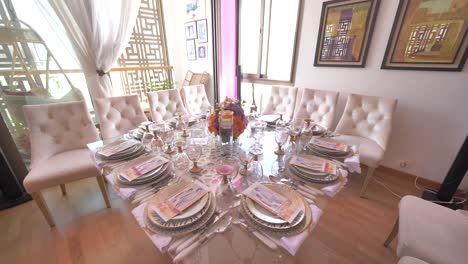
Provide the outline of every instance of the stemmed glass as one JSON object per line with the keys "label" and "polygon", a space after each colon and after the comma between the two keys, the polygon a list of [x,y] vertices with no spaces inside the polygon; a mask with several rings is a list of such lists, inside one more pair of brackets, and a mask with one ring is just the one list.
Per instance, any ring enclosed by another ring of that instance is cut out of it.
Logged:
{"label": "stemmed glass", "polygon": [[187,137],[189,136],[187,133],[187,129],[189,125],[190,118],[188,116],[179,114],[176,124],[176,129],[182,130],[183,132],[181,136],[183,137]]}
{"label": "stemmed glass", "polygon": [[180,174],[185,172],[189,170],[190,164],[190,160],[187,154],[183,152],[183,147],[185,143],[182,141],[177,141],[176,144],[178,151],[176,155],[174,156],[173,161],[173,165],[176,172],[176,173],[180,175]]}
{"label": "stemmed glass", "polygon": [[186,154],[187,154],[189,159],[193,162],[193,166],[190,170],[190,172],[194,173],[198,173],[202,171],[202,168],[198,167],[197,164],[197,163],[200,158],[202,154],[202,149],[200,145],[192,143],[189,143],[186,149]]}
{"label": "stemmed glass", "polygon": [[267,123],[263,121],[257,120],[255,121],[254,121],[250,124],[251,134],[255,140],[255,142],[252,147],[251,149],[251,153],[255,155],[261,155],[263,152],[263,147],[259,140],[261,140],[263,136],[263,132],[267,125]]}
{"label": "stemmed glass", "polygon": [[252,161],[249,163],[248,168],[247,180],[249,184],[249,185],[259,181],[262,181],[264,177],[262,164],[258,161],[258,155],[254,155]]}
{"label": "stemmed glass", "polygon": [[144,127],[145,125],[145,131],[141,139],[141,143],[144,145],[147,150],[151,149],[151,142],[154,136],[153,135],[150,131],[149,125],[150,127],[151,123],[152,122],[145,122]]}
{"label": "stemmed glass", "polygon": [[153,133],[154,136],[152,140],[151,141],[151,151],[157,153],[158,153],[163,150],[164,146],[164,142],[162,140],[159,135],[158,135],[156,130],[154,130]]}
{"label": "stemmed glass", "polygon": [[275,134],[275,140],[278,145],[278,149],[275,152],[275,154],[280,155],[284,155],[285,153],[282,147],[286,142],[288,137],[288,129],[285,127],[283,127],[279,126],[281,127],[276,127]]}
{"label": "stemmed glass", "polygon": [[280,116],[279,118],[275,123],[276,127],[285,127],[287,126],[287,122],[288,121],[284,120],[283,116],[285,115],[285,112],[278,112],[276,113]]}
{"label": "stemmed glass", "polygon": [[298,136],[301,134],[304,128],[304,119],[296,118],[290,124],[289,129],[289,133],[291,137],[291,141],[296,141]]}
{"label": "stemmed glass", "polygon": [[248,165],[252,158],[252,155],[250,155],[250,144],[246,143],[239,143],[238,152],[239,158],[241,162],[242,167],[239,171],[239,175],[240,174],[243,176],[247,176],[248,172]]}
{"label": "stemmed glass", "polygon": [[216,167],[216,172],[223,177],[222,181],[217,189],[217,206],[222,212],[229,208],[233,204],[233,200],[238,199],[239,195],[236,190],[232,183],[232,179],[233,179],[237,176],[239,169],[239,160],[235,158],[230,157],[222,159],[221,163]]}
{"label": "stemmed glass", "polygon": [[168,124],[165,124],[158,126],[156,130],[161,139],[166,145],[167,147],[165,152],[166,154],[170,154],[174,153],[174,150],[172,148],[172,142],[174,139],[174,131],[171,126],[167,125]]}

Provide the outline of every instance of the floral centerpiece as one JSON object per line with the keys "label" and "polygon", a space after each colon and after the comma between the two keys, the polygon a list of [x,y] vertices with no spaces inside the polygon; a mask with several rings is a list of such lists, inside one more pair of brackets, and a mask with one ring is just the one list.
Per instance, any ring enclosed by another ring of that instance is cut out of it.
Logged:
{"label": "floral centerpiece", "polygon": [[208,120],[208,128],[211,133],[218,135],[219,131],[219,113],[223,110],[229,110],[233,112],[233,137],[238,138],[244,131],[248,124],[248,120],[244,113],[244,111],[239,101],[227,97],[222,103],[215,105],[214,111],[211,115]]}

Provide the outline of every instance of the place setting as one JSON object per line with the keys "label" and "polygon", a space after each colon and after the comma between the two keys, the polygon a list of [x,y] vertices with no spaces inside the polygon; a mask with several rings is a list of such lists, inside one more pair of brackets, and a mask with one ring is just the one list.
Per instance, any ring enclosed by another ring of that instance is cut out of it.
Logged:
{"label": "place setting", "polygon": [[317,137],[312,137],[312,139],[306,144],[305,148],[310,151],[317,155],[324,157],[336,159],[344,159],[354,155],[354,151],[350,146],[329,138]]}
{"label": "place setting", "polygon": [[103,162],[116,162],[134,159],[135,158],[145,153],[145,149],[144,145],[140,142],[132,139],[128,140],[121,139],[111,143],[104,146],[95,152],[95,156],[96,160]]}

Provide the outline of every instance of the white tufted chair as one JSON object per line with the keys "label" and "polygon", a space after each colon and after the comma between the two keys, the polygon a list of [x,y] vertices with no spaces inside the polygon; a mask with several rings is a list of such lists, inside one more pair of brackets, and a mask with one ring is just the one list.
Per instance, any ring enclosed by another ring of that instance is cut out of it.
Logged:
{"label": "white tufted chair", "polygon": [[353,94],[349,94],[343,114],[335,130],[340,136],[336,138],[338,140],[349,145],[359,145],[359,151],[362,163],[368,166],[368,170],[360,195],[362,197],[366,190],[367,186],[371,179],[374,169],[378,167],[383,158],[391,132],[392,126],[392,117],[397,104],[397,100],[392,98],[378,97]]}
{"label": "white tufted chair", "polygon": [[317,90],[313,89],[303,88],[302,93],[301,100],[295,111],[294,118],[309,118],[313,120],[317,124],[325,128],[330,129],[332,125],[334,119],[337,100],[338,96],[338,92]]}
{"label": "white tufted chair", "polygon": [[270,96],[264,110],[263,110],[262,114],[266,115],[269,114],[275,114],[279,112],[285,112],[285,120],[290,120],[292,117],[294,112],[296,101],[297,91],[297,87],[290,87],[272,86]]}
{"label": "white tufted chair", "polygon": [[191,86],[187,86],[183,87],[183,91],[186,105],[188,112],[192,115],[202,112],[204,112],[209,109],[211,105],[206,94],[205,88],[204,85],[195,85]]}
{"label": "white tufted chair", "polygon": [[29,127],[31,147],[31,169],[25,178],[23,183],[26,190],[30,193],[52,228],[55,224],[42,195],[41,190],[55,186],[61,185],[64,196],[66,193],[64,184],[70,182],[90,177],[96,177],[98,181],[101,191],[107,206],[110,207],[105,185],[102,177],[96,168],[90,156],[89,151],[85,144],[99,140],[98,134],[96,129],[87,110],[85,103],[83,102],[77,102],[41,105],[30,105],[22,107]]}
{"label": "white tufted chair", "polygon": [[132,129],[137,128],[141,122],[147,121],[147,117],[141,107],[137,95],[129,95],[127,96],[122,96],[105,98],[95,99],[95,105],[97,114],[100,121],[100,129],[102,138],[105,139],[111,138],[125,133]]}
{"label": "white tufted chair", "polygon": [[188,115],[188,113],[182,102],[178,89],[171,89],[169,90],[164,90],[153,92],[147,93],[148,99],[150,106],[152,118],[153,121],[158,122],[170,119],[174,117],[179,113],[183,115]]}

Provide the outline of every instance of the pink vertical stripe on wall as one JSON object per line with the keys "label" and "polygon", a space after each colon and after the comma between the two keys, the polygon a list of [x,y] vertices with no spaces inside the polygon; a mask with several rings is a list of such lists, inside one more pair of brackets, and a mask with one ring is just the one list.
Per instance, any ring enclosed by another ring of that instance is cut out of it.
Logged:
{"label": "pink vertical stripe on wall", "polygon": [[236,64],[237,55],[236,48],[236,4],[237,0],[220,0],[220,20],[221,24],[220,31],[220,45],[219,68],[219,98],[221,102],[226,97],[237,98],[237,87]]}

